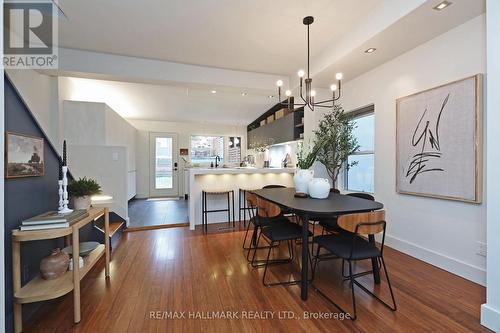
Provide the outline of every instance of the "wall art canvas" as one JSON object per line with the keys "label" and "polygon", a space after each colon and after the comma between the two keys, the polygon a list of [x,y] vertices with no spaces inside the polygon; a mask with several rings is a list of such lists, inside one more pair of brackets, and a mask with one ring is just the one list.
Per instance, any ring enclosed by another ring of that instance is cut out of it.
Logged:
{"label": "wall art canvas", "polygon": [[397,191],[401,193],[477,203],[481,203],[482,188],[482,76],[481,74],[454,82],[412,95],[400,98],[396,101],[397,107],[397,140],[397,166],[396,177]]}
{"label": "wall art canvas", "polygon": [[5,139],[5,178],[12,178],[42,176],[44,175],[44,142],[43,138],[36,137],[17,133],[6,132]]}

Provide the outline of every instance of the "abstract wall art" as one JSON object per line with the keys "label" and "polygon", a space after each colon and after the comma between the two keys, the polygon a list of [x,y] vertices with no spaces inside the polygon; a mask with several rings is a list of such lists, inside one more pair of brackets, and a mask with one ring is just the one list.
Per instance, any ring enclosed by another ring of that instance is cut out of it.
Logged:
{"label": "abstract wall art", "polygon": [[404,97],[400,98],[396,101],[396,184],[398,193],[424,196],[476,203],[481,203],[482,188],[482,75],[478,74],[474,76]]}

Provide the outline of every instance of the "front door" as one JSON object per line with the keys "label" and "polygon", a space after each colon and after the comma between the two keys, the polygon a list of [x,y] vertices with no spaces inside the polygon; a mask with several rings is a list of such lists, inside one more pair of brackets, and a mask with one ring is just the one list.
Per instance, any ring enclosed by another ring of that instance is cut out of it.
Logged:
{"label": "front door", "polygon": [[178,135],[175,133],[151,133],[150,134],[150,197],[179,197],[178,182]]}

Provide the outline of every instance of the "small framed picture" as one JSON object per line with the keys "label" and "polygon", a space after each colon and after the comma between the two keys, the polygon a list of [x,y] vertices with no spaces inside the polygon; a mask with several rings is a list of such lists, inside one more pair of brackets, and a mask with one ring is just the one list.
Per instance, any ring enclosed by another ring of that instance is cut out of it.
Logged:
{"label": "small framed picture", "polygon": [[17,133],[10,132],[6,132],[5,137],[5,178],[35,177],[44,175],[44,139],[39,137]]}

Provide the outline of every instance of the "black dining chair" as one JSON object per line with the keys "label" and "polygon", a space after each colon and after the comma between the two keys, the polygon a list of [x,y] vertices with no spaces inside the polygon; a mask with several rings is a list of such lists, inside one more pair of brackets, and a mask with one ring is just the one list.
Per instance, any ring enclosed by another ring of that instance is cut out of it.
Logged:
{"label": "black dining chair", "polygon": [[[314,240],[317,243],[318,247],[314,261],[313,272],[317,270],[321,260],[318,255],[321,248],[325,249],[333,255],[348,262],[349,268],[349,278],[352,297],[352,303],[353,313],[350,314],[337,304],[323,292],[315,286],[312,287],[321,294],[326,299],[342,312],[350,315],[350,319],[356,320],[357,316],[354,285],[358,286],[362,290],[372,296],[388,308],[395,312],[397,310],[395,299],[383,255],[386,228],[385,211],[375,211],[366,213],[352,214],[339,216],[337,220],[338,226],[348,232],[340,235],[329,234],[315,237]],[[385,302],[379,297],[369,290],[357,280],[352,268],[354,262],[373,258],[380,262],[385,274],[392,301],[392,306]],[[382,234],[381,242],[379,247],[374,243],[363,238],[368,235],[381,234]]]}
{"label": "black dining chair", "polygon": [[[246,258],[249,263],[250,261],[250,254],[252,250],[263,249],[267,249],[267,246],[257,247],[257,240],[258,234],[262,231],[262,227],[278,220],[276,219],[271,219],[263,217],[259,217],[257,213],[257,196],[251,192],[247,192],[245,197],[246,201],[246,206],[250,209],[248,210],[249,216],[249,222],[247,226],[243,243],[243,249],[247,251]],[[253,226],[253,230],[252,235],[247,246],[247,240],[251,225]]]}
{"label": "black dining chair", "polygon": [[[323,227],[322,232],[323,235],[325,232],[336,233],[341,233],[346,231],[338,227],[337,222],[337,217],[335,216],[329,216],[331,217],[320,218],[319,221],[320,226]],[[374,196],[368,193],[360,192],[353,192],[355,193],[350,193],[346,194],[346,195],[359,198],[368,200],[375,201],[375,200]]]}
{"label": "black dining chair", "polygon": [[[268,242],[268,251],[267,256],[264,262],[264,267],[265,267],[262,279],[263,284],[268,287],[278,285],[289,285],[301,283],[301,280],[293,280],[268,283],[266,279],[269,266],[272,264],[292,262],[294,259],[294,246],[291,241],[299,239],[302,237],[302,226],[292,222],[285,217],[285,219],[275,220],[262,227],[262,231],[257,240],[257,247],[262,237]],[[270,219],[275,219],[281,216],[282,218],[281,208],[277,205],[259,197],[257,199],[257,213],[259,217]],[[271,252],[274,245],[285,241],[287,242],[289,258],[283,259],[278,259],[270,260]],[[256,250],[255,249],[252,260],[252,264],[255,259]],[[313,271],[312,262],[310,259],[311,271]]]}
{"label": "black dining chair", "polygon": [[[319,224],[323,227],[322,232],[322,236],[325,232],[336,234],[343,234],[349,232],[339,227],[337,223],[337,216],[333,216],[321,219],[320,218]],[[368,193],[364,192],[352,192],[345,195],[372,201],[376,201],[375,200],[374,196]],[[319,255],[320,260],[323,261],[333,259],[338,259],[337,257],[329,254]],[[368,270],[354,274],[356,278],[357,277],[373,273],[373,270]],[[344,280],[348,280],[350,276],[344,274],[345,270],[345,262],[343,259],[342,264],[342,272]],[[378,268],[380,271],[380,263],[381,262],[377,261]],[[314,241],[312,245],[314,247]]]}

